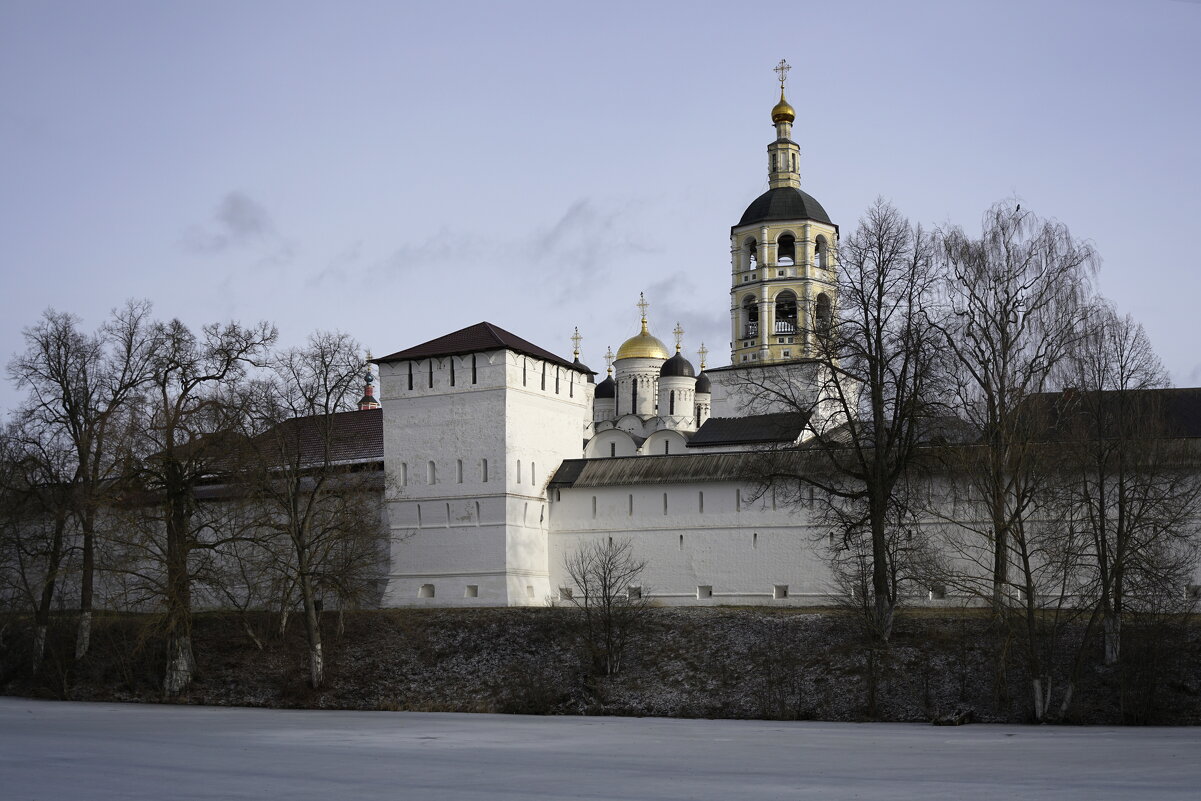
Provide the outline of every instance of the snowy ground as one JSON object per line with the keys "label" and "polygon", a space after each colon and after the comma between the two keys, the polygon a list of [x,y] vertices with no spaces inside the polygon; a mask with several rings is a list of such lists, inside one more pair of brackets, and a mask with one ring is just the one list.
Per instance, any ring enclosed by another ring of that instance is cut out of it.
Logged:
{"label": "snowy ground", "polygon": [[1201,796],[1201,729],[1043,728],[991,725],[943,728],[912,724],[853,724],[319,711],[49,702],[0,697],[0,797],[9,801],[177,799],[404,800],[659,799],[902,799],[987,801],[991,799],[1195,799]]}

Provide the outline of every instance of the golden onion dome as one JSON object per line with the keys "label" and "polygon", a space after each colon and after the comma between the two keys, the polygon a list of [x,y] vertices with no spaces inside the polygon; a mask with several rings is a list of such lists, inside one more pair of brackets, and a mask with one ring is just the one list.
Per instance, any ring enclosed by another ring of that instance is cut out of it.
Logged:
{"label": "golden onion dome", "polygon": [[649,333],[645,319],[643,319],[640,333],[626,340],[619,349],[616,356],[617,360],[629,358],[650,358],[664,360],[668,358],[668,351],[664,343]]}
{"label": "golden onion dome", "polygon": [[779,102],[772,108],[772,119],[773,123],[785,122],[792,123],[795,119],[795,111],[791,105],[785,100],[783,88],[781,86],[781,97]]}

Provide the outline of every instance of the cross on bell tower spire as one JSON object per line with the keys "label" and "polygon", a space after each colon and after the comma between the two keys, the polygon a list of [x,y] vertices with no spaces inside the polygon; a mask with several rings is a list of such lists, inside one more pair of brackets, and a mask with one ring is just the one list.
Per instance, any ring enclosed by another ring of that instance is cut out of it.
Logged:
{"label": "cross on bell tower spire", "polygon": [[675,329],[673,330],[673,334],[675,337],[675,342],[676,352],[679,353],[682,347],[682,340],[685,332],[678,321],[677,321]]}
{"label": "cross on bell tower spire", "polygon": [[777,73],[781,88],[781,92],[783,95],[784,85],[787,78],[787,74],[792,67],[787,63],[785,59],[781,59],[777,66],[772,70]]}

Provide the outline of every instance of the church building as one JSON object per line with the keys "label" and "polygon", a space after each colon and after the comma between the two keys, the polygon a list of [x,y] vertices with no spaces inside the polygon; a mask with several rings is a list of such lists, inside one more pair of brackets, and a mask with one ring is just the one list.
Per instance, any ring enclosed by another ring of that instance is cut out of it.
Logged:
{"label": "church building", "polygon": [[758,496],[748,481],[748,460],[758,445],[800,442],[810,429],[800,414],[748,404],[737,388],[753,371],[782,371],[795,386],[818,388],[810,334],[830,324],[837,305],[834,265],[839,229],[816,199],[801,189],[799,145],[791,138],[795,112],[783,95],[787,64],[780,62],[781,100],[770,110],[776,138],[767,145],[768,190],[749,204],[730,232],[730,365],[708,368],[703,345],[696,366],[684,354],[678,325],[673,352],[653,333],[646,298],[640,298],[640,328],[607,358],[606,376],[598,382],[576,352],[570,361],[485,321],[377,359],[382,398],[366,392],[363,409],[380,407],[390,556],[383,606],[542,605],[572,593],[563,560],[584,544],[606,538],[631,540],[634,555],[648,563],[639,588],[660,602],[686,604],[810,603],[831,593],[827,572],[816,548],[820,537],[801,508]]}

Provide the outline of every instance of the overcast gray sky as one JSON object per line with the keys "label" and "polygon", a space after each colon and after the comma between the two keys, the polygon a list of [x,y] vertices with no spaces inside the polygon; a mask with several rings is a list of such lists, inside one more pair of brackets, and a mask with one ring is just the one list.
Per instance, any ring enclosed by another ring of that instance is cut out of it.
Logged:
{"label": "overcast gray sky", "polygon": [[[1201,3],[1166,0],[1132,2],[924,2],[658,3],[144,2],[0,2],[0,357],[22,349],[21,333],[48,305],[78,314],[90,329],[128,297],[147,297],[160,315],[198,325],[218,319],[273,320],[288,344],[319,328],[347,330],[378,356],[486,319],[565,356],[573,326],[581,328],[585,363],[603,371],[603,352],[637,331],[637,296],[647,292],[652,330],[664,340],[681,320],[690,357],[703,338],[713,365],[728,362],[728,228],[766,184],[765,157],[777,87],[771,67],[787,57],[804,186],[847,232],[875,197],[884,196],[915,221],[977,229],[984,208],[1008,196],[1093,242],[1103,258],[1102,291],[1143,322],[1179,385],[1201,385],[1201,260],[1197,255],[1201,197]],[[18,396],[5,384],[0,409],[13,406]]]}

